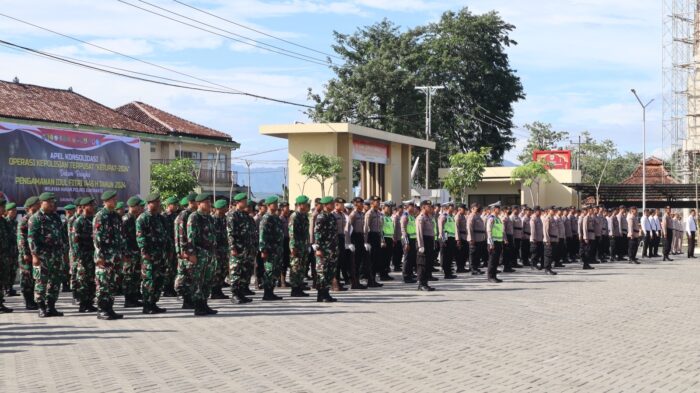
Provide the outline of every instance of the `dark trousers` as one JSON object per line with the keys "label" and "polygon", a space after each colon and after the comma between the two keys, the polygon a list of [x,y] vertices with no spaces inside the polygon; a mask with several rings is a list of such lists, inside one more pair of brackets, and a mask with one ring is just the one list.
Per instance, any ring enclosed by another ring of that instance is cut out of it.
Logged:
{"label": "dark trousers", "polygon": [[642,252],[642,257],[649,257],[654,254],[653,253],[653,242],[652,238],[651,231],[647,231],[644,236]]}
{"label": "dark trousers", "polygon": [[491,279],[492,278],[496,278],[498,270],[497,269],[498,265],[503,249],[503,242],[494,241],[493,247],[489,249],[489,255],[487,271],[487,278]]}
{"label": "dark trousers", "polygon": [[577,235],[573,235],[572,237],[568,237],[566,238],[567,248],[566,253],[567,251],[568,260],[573,261],[576,259],[575,248],[575,240],[577,240]]}
{"label": "dark trousers", "polygon": [[506,270],[512,269],[513,261],[515,255],[513,245],[514,245],[513,240],[513,235],[506,235],[507,243],[503,243],[502,254],[500,259],[503,265]]}
{"label": "dark trousers", "polygon": [[623,257],[627,255],[627,251],[625,248],[625,237],[621,236],[616,236],[615,239],[615,255],[616,255],[618,259],[622,259]]}
{"label": "dark trousers", "polygon": [[393,255],[393,251],[394,245],[393,238],[389,237],[384,237],[384,241],[385,247],[382,248],[382,264],[381,268],[378,272],[381,276],[389,275],[388,274],[391,270],[391,263]]}
{"label": "dark trousers", "polygon": [[441,243],[441,265],[443,272],[445,276],[451,275],[453,271],[452,268],[453,262],[457,253],[456,241],[454,237],[448,237],[447,240]]}
{"label": "dark trousers", "polygon": [[558,256],[557,261],[560,263],[568,263],[567,252],[567,244],[565,239],[561,238],[560,237],[558,244],[559,248],[558,249]]}
{"label": "dark trousers", "polygon": [[338,264],[335,274],[335,279],[340,279],[342,274],[343,279],[346,283],[350,283],[351,278],[350,271],[351,267],[350,260],[351,256],[351,252],[345,248],[345,238],[344,234],[338,234],[337,238],[338,240],[338,249],[339,253]]}
{"label": "dark trousers", "polygon": [[551,243],[544,243],[543,250],[543,268],[546,270],[551,270],[554,260],[555,251],[558,244],[549,242]]}
{"label": "dark trousers", "polygon": [[611,260],[615,260],[618,259],[618,247],[617,243],[618,237],[616,236],[610,236],[609,252],[610,254]]}
{"label": "dark trousers", "polygon": [[392,261],[393,267],[395,271],[401,271],[402,263],[403,252],[403,248],[401,242],[402,241],[398,241],[393,244],[392,251]]}
{"label": "dark trousers", "polygon": [[424,245],[424,253],[418,253],[416,261],[416,268],[418,279],[420,285],[428,285],[428,279],[430,276],[430,265],[435,258],[434,251],[434,237],[430,236],[423,236]]}
{"label": "dark trousers", "polygon": [[596,260],[597,246],[597,238],[588,241],[587,246],[587,255],[588,259],[587,263],[595,262]]}
{"label": "dark trousers", "polygon": [[530,240],[528,239],[521,239],[520,244],[520,250],[521,260],[524,265],[529,265],[530,263]]}
{"label": "dark trousers", "polygon": [[596,237],[596,247],[597,259],[601,261],[605,260],[605,249],[602,236],[598,237]]}
{"label": "dark trousers", "polygon": [[687,253],[688,257],[694,257],[695,244],[696,238],[696,233],[697,232],[693,231],[688,236],[688,246]]}
{"label": "dark trousers", "polygon": [[466,264],[469,258],[469,246],[467,240],[462,240],[456,248],[456,266],[458,272],[464,272],[466,269]]}
{"label": "dark trousers", "polygon": [[543,242],[539,241],[530,242],[531,262],[532,265],[537,265],[538,263],[543,264],[544,252],[544,247]]}
{"label": "dark trousers", "polygon": [[604,235],[601,237],[602,245],[602,255],[606,257],[611,257],[611,255],[609,255],[610,243],[610,236],[608,235]]}
{"label": "dark trousers", "polygon": [[416,264],[417,257],[416,240],[414,239],[409,239],[408,247],[408,251],[404,253],[404,262],[402,268],[402,274],[404,279],[412,278]]}
{"label": "dark trousers", "polygon": [[487,241],[477,241],[469,244],[469,260],[472,273],[473,272],[478,271],[484,258],[484,255],[488,256],[488,253],[486,245]]}
{"label": "dark trousers", "polygon": [[364,233],[351,233],[351,241],[355,248],[354,257],[354,262],[352,267],[354,270],[353,275],[358,277],[358,281],[360,276],[360,272],[364,273],[368,271],[368,254],[364,246]]}
{"label": "dark trousers", "polygon": [[638,251],[639,242],[639,238],[629,238],[628,241],[628,258],[631,260],[637,260],[636,256]]}
{"label": "dark trousers", "polygon": [[513,241],[513,249],[514,254],[513,256],[514,264],[517,264],[519,260],[522,261],[521,247],[522,239],[516,237]]}
{"label": "dark trousers", "polygon": [[674,230],[670,229],[666,231],[666,235],[664,239],[664,241],[663,256],[667,259],[671,250],[673,239],[673,231]]}
{"label": "dark trousers", "polygon": [[369,261],[365,270],[365,272],[369,278],[373,281],[375,278],[376,274],[380,272],[383,264],[383,252],[381,246],[382,235],[378,232],[370,232],[368,235],[368,243],[370,244],[371,248],[369,255]]}
{"label": "dark trousers", "polygon": [[654,256],[658,256],[658,250],[660,242],[660,231],[652,231],[652,243],[653,247],[652,254]]}

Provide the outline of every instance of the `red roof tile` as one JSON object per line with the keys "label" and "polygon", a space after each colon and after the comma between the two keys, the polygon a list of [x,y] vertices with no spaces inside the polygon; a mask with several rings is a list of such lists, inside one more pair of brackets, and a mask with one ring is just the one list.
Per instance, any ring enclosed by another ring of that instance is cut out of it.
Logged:
{"label": "red roof tile", "polygon": [[[678,184],[681,183],[670,175],[663,166],[663,161],[660,159],[655,157],[651,157],[646,160],[646,184]],[[642,165],[639,165],[632,174],[628,178],[621,182],[621,184],[642,184],[643,182],[642,173],[643,175]]]}
{"label": "red roof tile", "polygon": [[144,103],[135,101],[115,109],[119,112],[151,127],[163,132],[189,135],[203,137],[232,140],[230,135],[195,123],[184,119]]}
{"label": "red roof tile", "polygon": [[70,90],[64,90],[0,80],[0,116],[22,119],[26,119],[71,124],[75,124],[155,134],[166,134],[161,131],[139,122],[97,102],[83,96]]}

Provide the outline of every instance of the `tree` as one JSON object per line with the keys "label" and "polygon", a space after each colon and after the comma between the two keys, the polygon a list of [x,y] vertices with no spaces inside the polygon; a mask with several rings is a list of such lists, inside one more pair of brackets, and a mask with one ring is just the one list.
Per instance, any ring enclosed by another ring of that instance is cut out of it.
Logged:
{"label": "tree", "polygon": [[553,130],[552,125],[548,123],[536,122],[524,126],[528,131],[530,135],[526,146],[518,157],[518,159],[521,163],[526,164],[532,161],[533,152],[537,150],[561,150],[563,147],[560,143],[569,137],[569,133],[565,131],[557,131]]}
{"label": "tree", "polygon": [[[511,183],[520,182],[523,187],[527,187],[530,194],[531,200],[535,205],[539,205],[539,186],[542,182],[547,183],[551,182],[551,177],[548,171],[550,167],[548,163],[543,160],[538,161],[532,161],[513,170],[511,174]],[[536,189],[536,194],[532,192]]]}
{"label": "tree", "polygon": [[[431,179],[436,179],[439,159],[459,152],[478,151],[482,147],[490,147],[489,162],[500,162],[505,151],[513,147],[512,127],[513,103],[524,98],[522,85],[519,78],[510,67],[506,48],[517,43],[508,36],[515,26],[505,23],[495,11],[477,16],[465,8],[457,12],[445,12],[436,23],[404,30],[386,19],[371,26],[358,29],[354,34],[335,33],[334,50],[344,61],[332,68],[336,76],[325,84],[322,95],[309,90],[309,97],[316,105],[307,113],[312,120],[320,122],[349,122],[394,133],[424,138],[425,97],[414,89],[416,85],[442,85],[447,87],[433,98],[431,139],[437,143],[437,153],[431,155]],[[423,156],[424,150],[414,149],[414,156]],[[425,171],[419,168],[418,173],[422,175]],[[422,160],[419,166],[426,167]]]}
{"label": "tree", "polygon": [[[302,154],[301,165],[301,169],[300,173],[307,178],[307,180],[314,180],[318,182],[321,188],[322,195],[320,196],[324,197],[326,193],[326,181],[333,180],[329,186],[329,192],[331,187],[339,180],[339,176],[342,171],[342,159],[339,157],[329,156],[325,155],[306,152]],[[306,182],[301,187],[302,194]]]}
{"label": "tree", "polygon": [[466,153],[457,153],[449,157],[450,167],[450,171],[444,181],[444,186],[450,193],[455,200],[461,200],[464,204],[467,190],[475,187],[477,183],[481,181],[485,170],[490,152],[488,148],[482,148],[479,152],[475,151]]}
{"label": "tree", "polygon": [[189,159],[176,159],[167,163],[160,163],[152,164],[151,171],[151,191],[160,193],[162,199],[183,196],[193,191],[199,184],[195,175],[195,163]]}

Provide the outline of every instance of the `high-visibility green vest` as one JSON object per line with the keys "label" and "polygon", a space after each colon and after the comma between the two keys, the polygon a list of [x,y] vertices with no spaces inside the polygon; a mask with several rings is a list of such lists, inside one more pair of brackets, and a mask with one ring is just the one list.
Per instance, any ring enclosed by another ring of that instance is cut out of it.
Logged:
{"label": "high-visibility green vest", "polygon": [[406,228],[406,231],[410,239],[416,239],[416,230],[415,217],[409,214],[408,216],[408,220]]}
{"label": "high-visibility green vest", "polygon": [[503,231],[504,229],[502,221],[497,217],[494,216],[494,221],[492,227],[492,231],[491,235],[493,240],[496,241],[502,242],[503,240]]}
{"label": "high-visibility green vest", "polygon": [[439,234],[438,231],[437,219],[433,216],[434,230],[434,237],[437,238]]}
{"label": "high-visibility green vest", "polygon": [[445,223],[443,229],[444,231],[447,235],[447,237],[455,237],[456,233],[456,226],[455,221],[453,216],[449,215],[448,215]]}
{"label": "high-visibility green vest", "polygon": [[383,226],[383,234],[385,238],[391,238],[393,237],[395,228],[394,227],[394,222],[392,217],[390,216],[386,216],[386,215],[382,218],[384,219]]}

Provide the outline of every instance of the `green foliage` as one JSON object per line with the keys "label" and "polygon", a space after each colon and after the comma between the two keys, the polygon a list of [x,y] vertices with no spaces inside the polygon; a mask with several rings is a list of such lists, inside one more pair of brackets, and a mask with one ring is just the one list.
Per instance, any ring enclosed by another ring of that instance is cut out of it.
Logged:
{"label": "green foliage", "polygon": [[450,171],[444,180],[444,186],[455,200],[460,200],[465,203],[465,197],[469,188],[473,188],[482,180],[483,174],[487,165],[490,152],[490,148],[482,148],[478,151],[474,151],[466,153],[456,153],[449,157],[450,167]]}
{"label": "green foliage", "polygon": [[551,124],[539,122],[534,122],[531,124],[527,124],[524,126],[528,131],[530,135],[526,146],[518,157],[518,159],[521,163],[526,164],[532,161],[533,152],[537,150],[558,150],[564,148],[560,143],[569,137],[569,133],[564,131],[554,131]]}
{"label": "green foliage", "polygon": [[[513,147],[512,127],[513,103],[525,97],[519,77],[510,67],[506,48],[517,43],[509,37],[515,26],[505,23],[496,12],[477,15],[464,8],[457,12],[445,12],[437,22],[411,29],[402,29],[386,19],[371,26],[360,28],[353,34],[335,33],[334,50],[344,61],[332,68],[336,75],[324,87],[323,95],[309,90],[309,97],[316,105],[307,114],[316,122],[348,122],[404,135],[425,138],[425,96],[414,89],[418,85],[440,85],[446,87],[433,97],[432,110],[432,138],[437,144],[437,151],[431,154],[431,179],[436,179],[440,156],[446,157],[459,152],[477,151],[484,147],[490,147],[489,162],[501,162],[504,152]],[[424,174],[425,162],[420,162],[418,173]],[[414,148],[414,155],[423,155],[424,151]]]}
{"label": "green foliage", "polygon": [[322,198],[326,193],[325,184],[327,180],[333,180],[330,186],[339,180],[339,176],[342,171],[342,160],[340,157],[328,156],[326,155],[306,152],[302,155],[301,164],[301,169],[300,173],[308,179],[306,180],[314,180],[319,183],[322,191]]}
{"label": "green foliage", "polygon": [[[539,184],[543,182],[547,183],[551,182],[551,177],[548,172],[550,165],[542,159],[538,161],[532,161],[513,170],[511,174],[511,183],[520,182],[523,186],[528,188],[531,198],[534,204],[539,204]],[[537,190],[536,194],[532,191]]]}
{"label": "green foliage", "polygon": [[151,165],[151,191],[160,193],[163,200],[173,196],[181,197],[193,191],[199,185],[195,175],[195,163],[189,159],[176,159],[167,163],[156,163]]}

